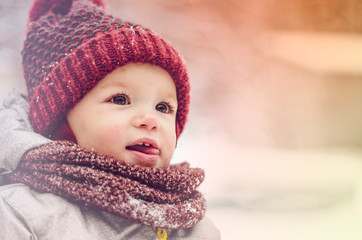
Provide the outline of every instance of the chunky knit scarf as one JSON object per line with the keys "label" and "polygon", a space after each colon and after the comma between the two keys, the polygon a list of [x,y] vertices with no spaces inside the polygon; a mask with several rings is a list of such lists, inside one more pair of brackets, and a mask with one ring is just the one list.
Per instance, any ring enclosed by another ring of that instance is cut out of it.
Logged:
{"label": "chunky knit scarf", "polygon": [[189,167],[187,163],[173,165],[167,170],[152,168],[146,168],[141,166],[129,164],[109,157],[99,155],[93,151],[89,151],[69,141],[55,141],[30,151],[24,155],[19,167],[9,177],[10,182],[21,182],[39,191],[53,193],[75,202],[100,209],[118,215],[135,222],[149,226],[170,229],[191,228],[203,218],[206,207],[205,199],[196,189],[204,179],[204,170]]}

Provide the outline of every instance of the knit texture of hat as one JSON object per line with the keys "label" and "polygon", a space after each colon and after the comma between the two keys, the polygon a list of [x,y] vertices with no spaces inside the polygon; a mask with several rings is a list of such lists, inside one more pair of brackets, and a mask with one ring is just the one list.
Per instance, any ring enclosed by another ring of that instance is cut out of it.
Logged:
{"label": "knit texture of hat", "polygon": [[33,4],[29,17],[27,36],[22,53],[24,76],[26,80],[30,105],[29,116],[33,127],[35,131],[47,137],[52,138],[59,127],[63,125],[69,110],[85,96],[98,82],[115,69],[128,63],[133,63],[137,62],[154,64],[166,70],[174,81],[177,93],[178,107],[176,118],[176,136],[180,136],[186,122],[189,106],[189,97],[190,87],[186,67],[183,60],[174,47],[149,29],[143,27],[118,18],[106,13],[103,8],[102,0],[36,0]]}

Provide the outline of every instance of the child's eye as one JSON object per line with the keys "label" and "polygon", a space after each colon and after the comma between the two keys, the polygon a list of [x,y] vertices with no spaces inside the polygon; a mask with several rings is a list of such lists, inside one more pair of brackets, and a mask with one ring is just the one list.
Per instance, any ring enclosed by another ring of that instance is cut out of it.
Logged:
{"label": "child's eye", "polygon": [[160,112],[165,113],[172,113],[173,111],[173,109],[170,104],[166,103],[160,103],[156,105],[155,109]]}
{"label": "child's eye", "polygon": [[130,104],[130,102],[128,96],[125,94],[118,94],[114,96],[109,99],[108,101],[119,105],[126,105]]}

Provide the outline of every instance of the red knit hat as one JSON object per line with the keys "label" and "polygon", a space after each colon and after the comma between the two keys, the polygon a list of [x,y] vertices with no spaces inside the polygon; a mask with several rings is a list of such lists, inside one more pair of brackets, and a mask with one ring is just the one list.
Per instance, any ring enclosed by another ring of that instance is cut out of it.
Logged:
{"label": "red knit hat", "polygon": [[175,49],[167,42],[150,30],[105,13],[102,0],[35,0],[30,13],[27,37],[22,54],[23,58],[23,68],[28,90],[30,106],[29,114],[33,128],[36,132],[53,139],[64,139],[69,134],[66,122],[66,117],[69,110],[83,98],[96,84],[100,80],[115,69],[128,63],[139,62],[154,64],[166,70],[174,80],[176,86],[178,105],[176,120],[176,136],[180,136],[186,122],[189,106],[189,97],[190,87],[186,67],[183,60]]}

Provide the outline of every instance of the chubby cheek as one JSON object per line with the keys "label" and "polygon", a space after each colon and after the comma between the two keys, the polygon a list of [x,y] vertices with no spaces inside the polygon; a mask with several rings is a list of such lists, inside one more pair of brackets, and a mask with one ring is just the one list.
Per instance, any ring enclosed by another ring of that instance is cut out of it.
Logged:
{"label": "chubby cheek", "polygon": [[120,139],[119,139],[121,135],[120,130],[121,132],[120,127],[109,124],[109,125],[104,128],[104,132],[98,134],[102,136],[103,140],[106,140],[111,141],[115,143],[114,141],[118,141],[118,143]]}
{"label": "chubby cheek", "polygon": [[121,144],[120,133],[120,129],[114,125],[105,123],[100,126],[94,126],[90,132],[92,134],[89,134],[89,139],[86,140],[88,147],[92,147],[96,151],[101,154],[113,157],[118,157],[118,152],[116,151],[120,149],[120,147],[117,148],[116,145],[120,145]]}
{"label": "chubby cheek", "polygon": [[169,166],[171,162],[174,151],[175,148],[171,149],[170,147],[166,153],[162,156],[162,160],[160,165],[159,168],[167,169]]}
{"label": "chubby cheek", "polygon": [[172,135],[168,137],[166,142],[164,143],[166,144],[164,149],[164,153],[162,157],[163,159],[162,163],[162,167],[160,168],[168,168],[171,162],[176,145],[176,135],[172,136]]}

